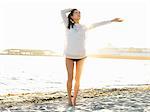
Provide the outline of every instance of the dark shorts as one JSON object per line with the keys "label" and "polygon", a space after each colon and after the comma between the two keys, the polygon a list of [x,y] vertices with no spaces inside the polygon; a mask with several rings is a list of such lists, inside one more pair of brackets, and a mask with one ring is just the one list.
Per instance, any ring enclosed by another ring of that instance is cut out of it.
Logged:
{"label": "dark shorts", "polygon": [[78,61],[86,58],[88,57],[84,57],[84,58],[77,59],[69,58],[67,59],[70,59],[74,61]]}

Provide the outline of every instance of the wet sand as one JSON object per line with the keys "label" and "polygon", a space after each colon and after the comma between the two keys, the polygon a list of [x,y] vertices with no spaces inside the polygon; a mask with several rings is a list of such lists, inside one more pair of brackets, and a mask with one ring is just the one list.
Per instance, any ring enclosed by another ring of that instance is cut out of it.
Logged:
{"label": "wet sand", "polygon": [[107,88],[93,89],[95,88],[87,89],[80,89],[77,99],[77,104],[75,107],[67,105],[67,93],[68,92],[64,91],[37,93],[31,93],[13,94],[1,95],[0,98],[0,111],[5,112],[44,112],[64,112],[66,111],[71,112],[75,111],[76,112],[123,112],[150,112],[150,85],[140,85],[138,86],[129,87],[113,88]]}

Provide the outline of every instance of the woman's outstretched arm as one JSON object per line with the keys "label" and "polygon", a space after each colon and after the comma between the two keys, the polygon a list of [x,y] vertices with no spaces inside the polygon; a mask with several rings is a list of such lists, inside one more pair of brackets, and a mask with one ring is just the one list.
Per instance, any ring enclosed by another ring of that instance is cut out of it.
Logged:
{"label": "woman's outstretched arm", "polygon": [[61,10],[61,16],[66,27],[67,27],[68,23],[68,19],[66,15],[66,13],[70,12],[72,9],[70,8],[66,9]]}
{"label": "woman's outstretched arm", "polygon": [[112,23],[113,22],[122,22],[123,20],[119,18],[115,18],[115,19],[103,21],[91,24],[92,25],[87,25],[86,28],[86,30],[89,30],[97,27],[100,26]]}

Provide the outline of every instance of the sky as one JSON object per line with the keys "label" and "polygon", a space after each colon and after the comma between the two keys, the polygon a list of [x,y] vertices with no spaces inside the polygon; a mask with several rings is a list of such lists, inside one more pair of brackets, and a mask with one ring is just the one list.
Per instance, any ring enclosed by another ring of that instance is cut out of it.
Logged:
{"label": "sky", "polygon": [[150,41],[148,29],[149,29],[149,21],[150,17],[148,14],[149,7],[148,4],[148,0],[77,0],[73,1],[69,0],[2,0],[0,3],[0,50],[10,48],[41,49],[52,50],[62,52],[64,47],[65,33],[65,28],[62,19],[60,15],[60,10],[68,8],[77,8],[81,13],[81,18],[80,23],[85,24],[90,24],[101,21],[106,20],[110,20],[117,17],[124,19],[124,22],[120,23],[111,23],[111,24],[98,27],[87,32],[87,36],[86,45],[88,51],[95,51],[99,48],[111,46],[120,48],[121,47],[149,48],[150,48]]}

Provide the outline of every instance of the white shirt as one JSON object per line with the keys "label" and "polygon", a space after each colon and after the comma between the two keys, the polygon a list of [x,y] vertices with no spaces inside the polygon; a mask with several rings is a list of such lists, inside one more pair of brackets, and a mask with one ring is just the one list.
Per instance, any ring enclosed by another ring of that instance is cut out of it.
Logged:
{"label": "white shirt", "polygon": [[88,26],[80,24],[75,23],[73,27],[74,28],[70,27],[70,29],[67,28],[68,24],[68,19],[66,15],[66,13],[71,11],[71,9],[63,9],[65,10],[61,10],[61,15],[66,28],[66,36],[65,40],[64,49],[63,56],[65,56],[67,58],[78,59],[82,58],[87,57],[86,50],[85,45],[86,47],[85,39],[86,41],[86,31],[87,31],[98,26],[103,25],[110,23],[111,23],[111,20],[104,21],[96,23],[93,24]]}

